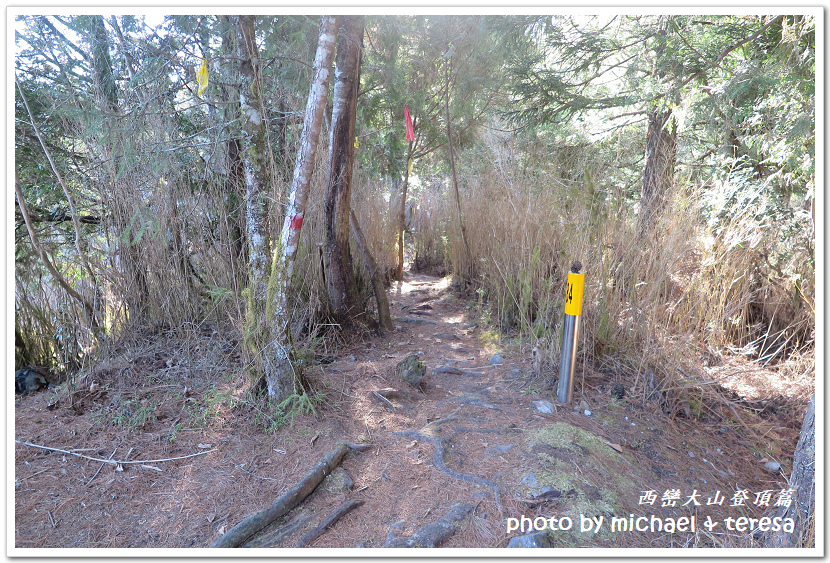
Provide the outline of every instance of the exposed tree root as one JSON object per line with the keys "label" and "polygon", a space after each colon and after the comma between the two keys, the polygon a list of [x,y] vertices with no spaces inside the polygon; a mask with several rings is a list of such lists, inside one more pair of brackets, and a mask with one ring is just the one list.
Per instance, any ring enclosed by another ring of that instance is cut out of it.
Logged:
{"label": "exposed tree root", "polygon": [[295,520],[279,529],[252,539],[239,547],[246,548],[265,548],[276,547],[282,542],[302,528],[310,521],[312,520],[312,516],[295,517]]}
{"label": "exposed tree root", "polygon": [[[494,494],[494,499],[500,512],[503,511],[500,501],[500,486],[493,481],[472,475],[456,471],[448,467],[444,460],[444,454],[445,450],[443,442],[447,438],[434,436],[411,430],[407,430],[394,433],[395,435],[428,442],[433,445],[435,452],[432,458],[434,466],[439,470],[457,479],[491,488]],[[456,420],[456,417],[447,417],[444,421]]]}
{"label": "exposed tree root", "polygon": [[363,500],[354,499],[343,503],[331,513],[315,528],[304,535],[299,541],[295,547],[302,548],[306,546],[322,534],[340,518],[351,510],[364,504]]}
{"label": "exposed tree root", "polygon": [[501,429],[497,428],[475,428],[456,426],[452,429],[458,432],[465,432],[488,433],[495,433],[499,434],[506,433],[521,433],[524,431],[519,428],[505,428]]}
{"label": "exposed tree root", "polygon": [[474,508],[472,504],[455,503],[447,514],[414,532],[410,537],[400,537],[395,535],[395,529],[403,526],[404,522],[393,524],[388,534],[383,547],[402,548],[430,548],[438,546],[455,533],[458,528],[457,523],[467,517]]}
{"label": "exposed tree root", "polygon": [[269,506],[246,518],[216,541],[211,547],[216,548],[238,547],[259,531],[281,516],[287,513],[308,497],[332,470],[337,467],[350,449],[361,451],[368,449],[368,446],[352,444],[347,442],[340,442],[335,449],[316,465],[308,475],[294,488]]}

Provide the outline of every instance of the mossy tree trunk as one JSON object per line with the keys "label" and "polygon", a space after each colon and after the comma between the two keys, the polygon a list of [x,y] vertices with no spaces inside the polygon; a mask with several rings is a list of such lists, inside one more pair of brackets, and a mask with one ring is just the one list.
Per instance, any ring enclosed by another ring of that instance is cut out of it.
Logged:
{"label": "mossy tree trunk", "polygon": [[[272,338],[270,330],[271,323],[267,315],[268,276],[270,259],[267,231],[267,202],[265,186],[268,180],[265,163],[266,145],[260,74],[261,70],[255,36],[255,16],[241,15],[236,18],[236,52],[239,61],[239,101],[241,132],[238,148],[244,174],[245,190],[245,228],[248,251],[248,275],[245,344],[252,356],[261,359],[261,352]],[[257,365],[257,378],[262,376],[262,365]]]}
{"label": "mossy tree trunk", "polygon": [[327,98],[327,93],[339,22],[339,16],[322,16],[318,44],[313,68],[312,81],[305,112],[303,129],[295,165],[291,191],[279,246],[275,251],[268,282],[267,295],[267,304],[264,317],[258,320],[259,328],[257,335],[261,340],[260,355],[269,395],[280,401],[302,390],[302,375],[296,362],[289,322],[288,304],[290,283],[293,272],[313,169],[317,145]]}

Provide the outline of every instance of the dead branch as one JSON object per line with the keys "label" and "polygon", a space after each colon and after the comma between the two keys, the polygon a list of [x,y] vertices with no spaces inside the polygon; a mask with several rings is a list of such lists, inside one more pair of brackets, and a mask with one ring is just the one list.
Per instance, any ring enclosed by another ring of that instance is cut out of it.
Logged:
{"label": "dead branch", "polygon": [[404,522],[398,522],[392,526],[383,547],[404,548],[420,547],[431,548],[438,546],[455,533],[458,529],[457,523],[467,517],[473,509],[473,504],[455,503],[448,513],[431,523],[417,530],[409,537],[399,537],[395,535],[395,529],[402,526]]}
{"label": "dead branch", "polygon": [[108,459],[103,459],[87,456],[70,451],[19,441],[21,440],[15,440],[16,443],[30,447],[72,455],[93,461],[110,464],[115,466],[131,464],[140,464],[157,463],[185,459],[207,454],[218,450],[213,449],[184,456],[160,459],[148,460],[138,460],[128,461]]}
{"label": "dead branch", "polygon": [[363,505],[365,501],[354,499],[343,503],[331,513],[315,528],[304,535],[298,542],[296,548],[303,548],[325,532],[331,526],[344,515],[353,509]]}
{"label": "dead branch", "polygon": [[[99,473],[104,466],[106,464],[102,463],[101,464],[98,469],[95,473],[90,479],[86,484],[88,487],[91,483]],[[115,454],[117,450],[117,448],[115,448],[113,452],[108,458],[110,461]]]}
{"label": "dead branch", "polygon": [[381,395],[377,391],[371,391],[371,396],[382,404],[388,410],[392,412],[396,412],[396,407],[387,399]]}
{"label": "dead branch", "polygon": [[340,442],[335,449],[316,465],[306,477],[295,487],[269,506],[246,518],[216,541],[211,547],[216,548],[230,548],[240,546],[252,536],[281,516],[287,513],[306,499],[333,469],[338,466],[349,450],[362,451],[371,446],[353,444],[346,442]]}

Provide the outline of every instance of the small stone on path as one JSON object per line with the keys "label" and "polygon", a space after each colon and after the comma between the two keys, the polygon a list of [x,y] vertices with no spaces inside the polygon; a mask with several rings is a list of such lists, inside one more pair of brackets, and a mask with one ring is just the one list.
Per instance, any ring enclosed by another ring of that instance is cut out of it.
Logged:
{"label": "small stone on path", "polygon": [[553,405],[550,401],[542,400],[532,401],[533,406],[540,412],[547,414],[553,414]]}
{"label": "small stone on path", "polygon": [[533,534],[513,537],[508,544],[506,548],[547,548],[551,547],[551,543],[546,531],[540,531]]}
{"label": "small stone on path", "polygon": [[513,444],[507,444],[505,445],[498,445],[492,446],[486,449],[485,454],[495,457],[508,452],[513,448]]}
{"label": "small stone on path", "polygon": [[539,483],[534,473],[528,473],[522,478],[521,483],[524,485],[531,487],[534,487]]}

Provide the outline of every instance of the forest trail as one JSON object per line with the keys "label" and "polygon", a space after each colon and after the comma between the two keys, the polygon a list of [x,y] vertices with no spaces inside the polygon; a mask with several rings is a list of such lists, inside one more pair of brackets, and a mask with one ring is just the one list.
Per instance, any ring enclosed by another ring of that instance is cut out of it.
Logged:
{"label": "forest trail", "polygon": [[[371,337],[306,370],[314,388],[327,394],[316,415],[300,415],[274,433],[262,427],[268,415],[252,404],[232,399],[235,381],[229,377],[181,392],[181,383],[172,381],[130,394],[101,380],[102,390],[75,394],[73,407],[64,393],[52,391],[16,400],[15,439],[117,460],[163,459],[208,452],[201,456],[152,464],[157,470],[125,464],[122,471],[79,457],[15,445],[15,544],[19,547],[207,547],[244,518],[269,504],[297,484],[341,440],[371,445],[369,451],[349,454],[334,475],[297,508],[264,532],[309,516],[310,520],[279,547],[293,547],[301,536],[345,500],[364,500],[308,547],[382,547],[393,524],[397,536],[407,536],[444,515],[457,503],[473,504],[472,516],[465,518],[443,547],[504,547],[520,532],[506,530],[509,518],[570,518],[574,528],[551,533],[543,542],[554,547],[672,547],[747,542],[747,534],[734,532],[713,538],[700,524],[696,533],[610,533],[610,517],[653,516],[663,519],[697,516],[698,520],[761,515],[764,507],[729,505],[737,487],[752,492],[784,487],[783,473],[765,469],[763,453],[774,443],[790,456],[797,437],[799,420],[786,427],[773,420],[766,428],[747,429],[736,423],[713,424],[690,419],[672,421],[658,411],[657,403],[629,395],[617,400],[609,392],[620,377],[578,364],[573,406],[553,406],[551,414],[538,410],[554,394],[551,368],[534,375],[530,353],[515,345],[500,348],[450,288],[448,280],[407,273],[406,281],[392,284],[389,295],[396,331],[383,337]],[[395,376],[395,365],[409,353],[418,354],[428,370],[419,390]],[[116,424],[111,413],[129,397],[134,410],[154,409],[141,425]],[[580,517],[605,519],[600,533],[580,531]],[[726,499],[720,504],[706,504],[718,492]],[[663,498],[666,491],[678,491],[675,501]],[[642,502],[646,491],[652,491],[652,504]],[[504,361],[490,366],[496,352]]]}

